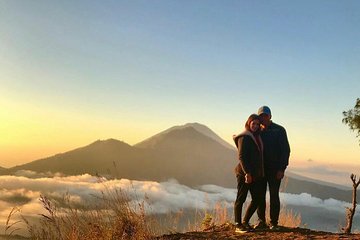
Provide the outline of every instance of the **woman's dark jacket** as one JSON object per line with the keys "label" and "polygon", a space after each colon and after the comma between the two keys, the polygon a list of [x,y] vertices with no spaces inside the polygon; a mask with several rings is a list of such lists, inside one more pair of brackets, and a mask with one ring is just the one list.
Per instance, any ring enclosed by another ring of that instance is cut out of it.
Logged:
{"label": "woman's dark jacket", "polygon": [[238,135],[233,137],[233,139],[237,147],[238,151],[238,156],[239,162],[235,169],[235,173],[238,175],[243,175],[250,174],[255,180],[264,177],[263,154],[263,146],[261,138],[259,137],[260,141],[259,142],[260,144],[257,143],[253,134],[249,131],[245,130],[245,131]]}

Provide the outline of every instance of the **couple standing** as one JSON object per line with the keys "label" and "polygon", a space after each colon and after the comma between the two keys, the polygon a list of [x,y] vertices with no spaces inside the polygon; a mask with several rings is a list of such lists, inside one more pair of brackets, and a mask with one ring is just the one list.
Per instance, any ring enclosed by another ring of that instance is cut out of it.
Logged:
{"label": "couple standing", "polygon": [[[233,137],[238,150],[238,155],[239,163],[235,169],[237,180],[237,195],[234,208],[236,228],[235,232],[243,233],[253,229],[249,224],[250,219],[256,210],[258,215],[259,223],[253,228],[258,229],[265,229],[269,227],[274,230],[278,230],[278,224],[280,209],[280,205],[279,192],[281,180],[284,176],[284,172],[287,166],[290,153],[290,149],[285,129],[281,126],[271,121],[271,112],[270,108],[266,106],[261,106],[258,111],[258,115],[254,114],[250,115],[245,124],[245,131]],[[270,200],[270,226],[266,224],[265,212],[266,206],[266,196],[267,186],[269,186]],[[250,191],[251,197],[251,201],[242,220],[242,208],[247,196],[248,191]]]}

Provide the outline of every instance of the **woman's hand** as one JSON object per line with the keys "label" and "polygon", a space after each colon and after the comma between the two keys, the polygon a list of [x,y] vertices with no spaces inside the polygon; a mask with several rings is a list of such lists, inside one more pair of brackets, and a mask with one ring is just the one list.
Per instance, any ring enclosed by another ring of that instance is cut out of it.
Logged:
{"label": "woman's hand", "polygon": [[249,184],[253,182],[253,178],[252,178],[251,174],[246,174],[245,177],[245,183]]}
{"label": "woman's hand", "polygon": [[277,180],[281,180],[284,176],[284,171],[278,171],[276,177]]}

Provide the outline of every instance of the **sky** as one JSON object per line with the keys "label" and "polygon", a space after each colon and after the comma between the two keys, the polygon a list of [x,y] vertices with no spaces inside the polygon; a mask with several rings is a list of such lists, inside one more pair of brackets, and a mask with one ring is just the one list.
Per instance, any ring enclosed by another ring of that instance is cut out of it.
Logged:
{"label": "sky", "polygon": [[282,125],[286,128],[291,148],[290,166],[305,166],[317,163],[336,168],[340,166],[360,167],[360,153],[359,140],[342,121],[342,112],[352,108],[360,94],[360,2],[352,0],[344,1],[323,0],[313,1],[238,1],[184,0],[178,1],[156,0],[151,1],[69,0],[59,1],[37,0],[33,1],[11,0],[0,0],[0,167],[10,167],[53,155],[87,145],[99,139],[115,138],[132,145],[173,126],[196,122],[206,125],[225,140],[232,144],[232,135],[241,131],[248,116],[264,104],[271,108],[274,122]]}

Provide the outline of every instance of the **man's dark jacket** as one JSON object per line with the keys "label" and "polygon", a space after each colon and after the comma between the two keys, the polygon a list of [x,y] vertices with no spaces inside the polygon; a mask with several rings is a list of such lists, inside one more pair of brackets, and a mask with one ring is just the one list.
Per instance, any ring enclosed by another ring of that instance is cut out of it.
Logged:
{"label": "man's dark jacket", "polygon": [[262,131],[260,135],[262,139],[264,147],[264,166],[265,170],[281,171],[285,171],[288,165],[290,153],[290,148],[289,143],[287,137],[286,130],[281,126],[273,122],[266,128],[266,129]]}

